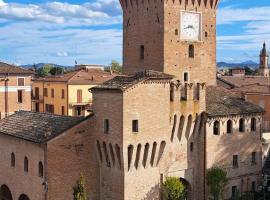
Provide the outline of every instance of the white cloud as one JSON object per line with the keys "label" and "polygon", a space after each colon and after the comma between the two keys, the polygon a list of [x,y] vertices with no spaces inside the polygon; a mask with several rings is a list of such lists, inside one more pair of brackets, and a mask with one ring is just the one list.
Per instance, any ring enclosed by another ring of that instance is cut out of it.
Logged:
{"label": "white cloud", "polygon": [[262,7],[244,8],[224,7],[226,8],[223,8],[219,9],[218,14],[217,24],[228,24],[236,22],[249,21],[255,21],[270,20],[270,11],[269,13],[270,7]]}
{"label": "white cloud", "polygon": [[[0,16],[2,19],[15,20],[31,20],[48,22],[62,24],[67,24],[75,26],[86,25],[112,24],[121,22],[120,9],[117,9],[116,2],[117,1],[109,0],[102,1],[98,0],[92,3],[87,3],[80,5],[67,3],[57,2],[52,2],[41,4],[31,4],[9,3],[5,3],[1,0],[0,1]],[[111,10],[106,8],[110,6],[115,6],[115,9],[110,9],[114,12],[108,12]]]}

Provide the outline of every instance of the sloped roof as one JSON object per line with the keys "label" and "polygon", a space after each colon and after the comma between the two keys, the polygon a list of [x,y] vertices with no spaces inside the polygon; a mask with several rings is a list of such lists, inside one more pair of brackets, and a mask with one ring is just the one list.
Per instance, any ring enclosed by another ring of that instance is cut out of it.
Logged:
{"label": "sloped roof", "polygon": [[62,133],[76,125],[87,118],[82,117],[73,117],[67,116],[57,115],[46,113],[41,113],[26,111],[19,111],[14,114],[8,117],[1,120],[0,123],[0,134],[3,134],[13,136],[22,139],[37,143],[42,143],[47,141]]}
{"label": "sloped roof", "polygon": [[117,75],[115,74],[111,74],[110,72],[106,72],[100,69],[90,69],[84,70],[86,69],[79,69],[81,70],[77,70],[66,73],[61,75],[49,76],[44,78],[40,78],[36,79],[36,81],[55,82],[66,82],[70,84],[78,85],[80,84],[82,85],[86,84],[90,84],[94,85],[96,84],[100,84],[106,81],[111,79]]}
{"label": "sloped roof", "polygon": [[222,87],[216,86],[209,86],[208,88],[207,86],[206,97],[206,111],[210,117],[223,116],[234,115],[255,114],[265,113],[264,112],[264,111],[261,107],[248,102],[237,96],[237,95]]}
{"label": "sloped roof", "polygon": [[127,76],[117,76],[114,78],[110,80],[105,82],[102,84],[91,89],[91,90],[104,89],[115,89],[124,91],[125,90],[139,83],[140,82],[148,80],[169,80],[173,78],[173,76],[171,75],[156,71],[150,70],[144,70],[133,75]]}
{"label": "sloped roof", "polygon": [[270,94],[270,85],[262,85],[258,83],[257,84],[245,85],[244,86],[235,88],[230,91],[237,92],[239,92],[247,94],[249,93],[264,94]]}
{"label": "sloped roof", "polygon": [[225,81],[230,84],[231,84],[235,87],[240,87],[242,86],[255,84],[268,85],[269,83],[269,79],[268,77],[256,76],[242,76],[238,77],[232,76],[222,76],[217,78],[221,80],[220,81],[224,80]]}
{"label": "sloped roof", "polygon": [[0,74],[27,74],[31,75],[29,74],[34,74],[34,72],[30,70],[24,69],[24,68],[13,65],[11,65],[6,63],[0,62]]}

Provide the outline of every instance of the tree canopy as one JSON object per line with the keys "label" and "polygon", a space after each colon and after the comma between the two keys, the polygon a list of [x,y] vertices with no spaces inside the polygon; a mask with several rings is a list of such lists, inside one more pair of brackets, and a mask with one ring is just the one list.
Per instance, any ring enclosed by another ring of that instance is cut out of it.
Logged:
{"label": "tree canopy", "polygon": [[210,195],[212,196],[213,200],[222,200],[223,198],[225,188],[228,182],[227,175],[226,171],[218,167],[211,167],[207,172],[206,179],[209,192]]}
{"label": "tree canopy", "polygon": [[84,174],[81,174],[79,180],[77,180],[77,183],[75,187],[73,187],[73,200],[88,200],[85,184],[85,179],[83,175]]}
{"label": "tree canopy", "polygon": [[185,199],[185,187],[183,183],[181,182],[179,178],[175,177],[168,177],[164,183],[163,186],[163,190],[164,196],[166,200],[181,200]]}

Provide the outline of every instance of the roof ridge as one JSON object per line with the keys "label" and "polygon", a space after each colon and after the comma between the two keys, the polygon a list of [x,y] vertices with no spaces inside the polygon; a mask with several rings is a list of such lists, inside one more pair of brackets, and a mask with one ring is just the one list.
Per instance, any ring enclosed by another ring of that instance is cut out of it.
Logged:
{"label": "roof ridge", "polygon": [[67,81],[68,82],[70,82],[76,75],[82,71],[84,71],[82,69],[77,71],[76,70],[76,74],[75,72],[74,75],[70,77]]}

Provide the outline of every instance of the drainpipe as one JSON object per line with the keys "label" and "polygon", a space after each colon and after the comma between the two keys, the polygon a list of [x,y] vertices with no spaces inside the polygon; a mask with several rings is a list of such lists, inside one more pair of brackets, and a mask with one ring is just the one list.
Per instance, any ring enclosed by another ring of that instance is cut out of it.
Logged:
{"label": "drainpipe", "polygon": [[48,150],[47,145],[47,141],[44,145],[44,184],[43,182],[44,190],[44,200],[47,200],[48,196],[47,198],[48,188],[48,184],[47,169],[48,169],[47,166],[48,161],[47,150]]}
{"label": "drainpipe", "polygon": [[9,74],[6,74],[4,81],[5,85],[5,117],[9,116],[8,115],[8,80]]}

